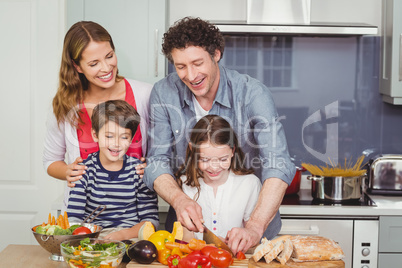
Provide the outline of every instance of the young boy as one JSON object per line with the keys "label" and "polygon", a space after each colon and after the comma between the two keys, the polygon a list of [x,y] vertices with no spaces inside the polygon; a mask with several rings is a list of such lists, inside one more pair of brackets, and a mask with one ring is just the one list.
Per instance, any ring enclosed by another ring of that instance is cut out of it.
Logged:
{"label": "young boy", "polygon": [[69,216],[69,221],[76,221],[80,222],[88,216],[100,205],[106,205],[106,209],[92,222],[106,228],[101,235],[108,239],[123,240],[138,237],[138,231],[145,221],[151,221],[157,229],[159,224],[157,200],[156,194],[147,187],[136,172],[135,166],[141,163],[139,159],[125,155],[128,149],[139,124],[140,117],[135,109],[125,101],[119,100],[114,100],[99,104],[95,107],[91,118],[92,124],[92,134],[94,141],[99,144],[99,151],[89,155],[83,163],[87,168],[83,178],[76,182],[76,186],[71,188],[67,211]]}

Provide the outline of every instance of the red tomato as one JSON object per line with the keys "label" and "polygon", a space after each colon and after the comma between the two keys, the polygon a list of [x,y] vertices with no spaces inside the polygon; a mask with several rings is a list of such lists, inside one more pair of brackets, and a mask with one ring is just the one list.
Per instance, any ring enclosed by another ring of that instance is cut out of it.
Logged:
{"label": "red tomato", "polygon": [[218,249],[211,252],[209,256],[209,257],[213,266],[219,268],[224,268],[228,267],[233,263],[233,259],[231,254],[227,251],[222,249]]}
{"label": "red tomato", "polygon": [[88,234],[92,233],[90,229],[84,226],[81,226],[74,230],[72,234],[75,235],[79,235]]}
{"label": "red tomato", "polygon": [[236,258],[240,260],[246,259],[246,257],[244,253],[240,251],[236,254]]}
{"label": "red tomato", "polygon": [[211,246],[206,246],[202,248],[201,251],[202,255],[204,255],[208,257],[209,257],[210,253],[213,251],[218,249],[217,247]]}

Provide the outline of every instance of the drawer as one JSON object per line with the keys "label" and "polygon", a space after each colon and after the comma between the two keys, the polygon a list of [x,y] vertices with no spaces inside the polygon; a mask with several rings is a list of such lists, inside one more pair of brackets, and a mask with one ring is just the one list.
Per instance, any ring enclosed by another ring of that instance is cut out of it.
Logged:
{"label": "drawer", "polygon": [[379,253],[393,253],[395,252],[402,253],[402,217],[392,216],[381,216],[379,224]]}
{"label": "drawer", "polygon": [[378,263],[378,267],[385,267],[383,268],[392,267],[396,267],[399,265],[396,265],[402,263],[402,254],[386,254],[382,253],[384,254],[379,254]]}

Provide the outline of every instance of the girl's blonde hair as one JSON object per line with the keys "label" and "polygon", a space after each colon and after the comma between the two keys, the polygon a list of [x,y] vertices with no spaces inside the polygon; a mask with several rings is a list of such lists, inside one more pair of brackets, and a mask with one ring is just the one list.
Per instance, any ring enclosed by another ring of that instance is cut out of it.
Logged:
{"label": "girl's blonde hair", "polygon": [[200,152],[199,151],[200,145],[205,142],[209,142],[214,145],[228,145],[233,151],[233,156],[231,159],[229,170],[238,175],[253,174],[253,169],[245,167],[244,158],[244,154],[239,146],[238,140],[235,133],[228,122],[223,118],[217,115],[207,115],[199,120],[191,131],[190,139],[190,143],[186,151],[186,160],[185,165],[181,166],[176,175],[178,184],[179,184],[181,188],[183,182],[179,176],[186,175],[186,181],[183,183],[191,187],[196,187],[198,192],[195,199],[198,199],[200,188],[200,184],[198,178],[202,177],[202,173],[198,166]]}
{"label": "girl's blonde hair", "polygon": [[[64,121],[68,121],[71,125],[76,126],[80,120],[77,104],[82,102],[84,98],[84,91],[88,89],[89,83],[84,74],[79,73],[74,66],[74,64],[79,66],[82,55],[83,52],[91,41],[100,42],[105,41],[109,42],[113,50],[115,49],[111,36],[101,25],[91,21],[80,21],[71,26],[71,27],[66,34],[64,41],[59,77],[59,84],[57,92],[53,100],[53,111],[59,124]],[[116,77],[116,81],[119,81],[124,78],[118,75]]]}

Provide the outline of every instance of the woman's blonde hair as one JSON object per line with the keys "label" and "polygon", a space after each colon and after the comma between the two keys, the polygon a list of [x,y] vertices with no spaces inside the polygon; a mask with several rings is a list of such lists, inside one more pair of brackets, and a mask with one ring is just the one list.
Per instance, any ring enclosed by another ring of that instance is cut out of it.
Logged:
{"label": "woman's blonde hair", "polygon": [[[78,72],[74,66],[74,64],[79,66],[82,55],[83,52],[91,41],[100,42],[105,41],[109,42],[113,50],[115,49],[111,36],[101,25],[91,21],[80,21],[71,26],[71,27],[65,35],[59,77],[59,84],[57,92],[53,100],[53,111],[59,124],[63,121],[67,121],[72,125],[77,126],[77,124],[80,120],[77,104],[82,102],[84,98],[84,91],[88,89],[89,83],[84,74]],[[119,81],[124,78],[118,75],[116,77],[116,81]]]}
{"label": "woman's blonde hair", "polygon": [[244,154],[239,146],[238,140],[234,131],[228,122],[223,118],[217,115],[207,115],[200,119],[195,125],[191,132],[190,139],[190,144],[187,148],[186,153],[186,160],[185,165],[182,165],[176,174],[178,184],[182,186],[182,181],[180,178],[181,175],[186,175],[186,181],[183,183],[192,187],[196,187],[198,192],[195,199],[198,199],[200,190],[200,184],[198,178],[202,177],[202,173],[198,166],[200,151],[200,145],[206,142],[216,145],[228,145],[233,151],[233,158],[232,156],[229,169],[235,174],[240,175],[253,174],[253,169],[245,167],[245,158]]}

